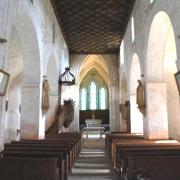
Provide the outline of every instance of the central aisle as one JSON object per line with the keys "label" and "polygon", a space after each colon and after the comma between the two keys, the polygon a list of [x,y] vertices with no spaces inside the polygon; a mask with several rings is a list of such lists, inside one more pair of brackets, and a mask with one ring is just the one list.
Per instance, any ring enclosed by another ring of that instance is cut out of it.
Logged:
{"label": "central aisle", "polygon": [[94,139],[89,139],[84,141],[84,148],[81,152],[79,157],[75,164],[74,168],[72,169],[72,173],[70,177],[69,176],[69,180],[118,180],[118,178],[115,174],[112,169],[111,161],[105,151],[104,144],[104,139],[99,139],[93,140]]}

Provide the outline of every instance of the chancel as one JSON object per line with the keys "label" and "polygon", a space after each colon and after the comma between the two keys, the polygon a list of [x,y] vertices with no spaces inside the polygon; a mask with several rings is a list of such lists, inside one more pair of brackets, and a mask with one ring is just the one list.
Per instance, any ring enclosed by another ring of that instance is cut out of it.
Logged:
{"label": "chancel", "polygon": [[151,180],[180,180],[180,174],[180,92],[180,20],[180,0],[174,0],[93,0],[0,0],[0,128],[0,179],[5,180],[34,180],[38,179],[49,180],[86,180],[93,179],[132,180],[136,179]]}

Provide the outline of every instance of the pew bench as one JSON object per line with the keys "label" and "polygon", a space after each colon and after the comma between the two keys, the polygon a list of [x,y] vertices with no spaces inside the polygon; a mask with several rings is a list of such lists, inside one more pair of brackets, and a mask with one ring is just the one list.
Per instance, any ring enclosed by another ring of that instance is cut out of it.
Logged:
{"label": "pew bench", "polygon": [[[58,146],[61,147],[65,147],[69,149],[70,153],[70,159],[72,162],[73,165],[74,163],[77,158],[79,153],[78,153],[76,148],[75,147],[75,143],[73,141],[59,140],[61,141],[53,140],[28,140],[26,141],[14,141],[10,144],[16,145],[14,144],[21,146],[19,145],[23,146],[27,146],[27,145],[31,146],[36,145],[40,145],[50,147],[54,147]],[[6,145],[5,143],[5,147],[9,146],[13,146],[11,145]]]}
{"label": "pew bench", "polygon": [[126,180],[124,179],[131,180],[138,179],[138,178],[150,180],[179,180],[180,176],[180,155],[168,156],[163,156],[159,155],[161,156],[140,156],[142,157],[136,156],[128,156],[124,162],[123,165],[124,169],[123,167],[122,173],[121,180]]}
{"label": "pew bench", "polygon": [[128,157],[129,155],[132,156],[137,155],[135,156],[140,156],[145,155],[150,156],[148,155],[154,156],[165,155],[163,156],[172,155],[180,155],[180,145],[178,144],[165,144],[167,143],[161,144],[155,144],[151,142],[147,143],[131,144],[119,144],[116,149],[115,155],[113,161],[113,166],[116,171],[120,171],[121,167],[121,164],[124,158]]}
{"label": "pew bench", "polygon": [[0,158],[0,178],[3,180],[40,180],[38,179],[47,180],[57,180],[59,175],[58,174],[57,168],[58,166],[58,162],[57,158],[11,158],[7,157],[9,158]]}
{"label": "pew bench", "polygon": [[123,140],[133,139],[137,140],[140,139],[144,139],[144,136],[143,135],[135,134],[127,133],[121,132],[123,133],[119,132],[115,132],[117,133],[108,133],[106,134],[105,143],[107,152],[111,155],[111,151],[112,141],[115,140],[121,140],[125,139]]}
{"label": "pew bench", "polygon": [[17,152],[18,150],[18,156],[20,156],[19,152],[20,153],[25,154],[28,152],[36,153],[43,152],[44,154],[47,153],[56,153],[56,155],[60,155],[58,154],[61,153],[63,154],[63,164],[64,171],[63,169],[65,179],[67,179],[67,178],[70,173],[72,169],[73,163],[72,159],[70,155],[69,149],[66,147],[59,146],[55,145],[54,146],[47,144],[49,145],[39,144],[33,144],[35,145],[29,144],[7,144],[4,149],[3,155],[6,156],[7,156],[7,154],[14,157],[14,153],[12,152]]}

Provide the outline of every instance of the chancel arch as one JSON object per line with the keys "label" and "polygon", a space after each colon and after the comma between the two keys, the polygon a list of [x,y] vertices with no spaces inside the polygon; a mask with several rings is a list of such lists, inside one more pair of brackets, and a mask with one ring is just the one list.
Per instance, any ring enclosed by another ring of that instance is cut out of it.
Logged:
{"label": "chancel arch", "polygon": [[[92,111],[95,111],[95,118],[103,118],[101,119],[108,122],[103,122],[103,124],[109,124],[109,87],[110,83],[108,66],[107,65],[105,61],[102,56],[96,55],[88,55],[83,61],[81,64],[80,68],[80,72],[78,77],[79,87],[79,99],[80,119],[80,123],[79,127],[81,128],[82,122],[81,123],[82,112],[83,114],[86,110],[86,114],[88,114],[88,118],[92,118]],[[104,112],[107,116],[106,120],[104,120]]]}
{"label": "chancel arch", "polygon": [[136,104],[137,100],[136,93],[138,85],[138,80],[141,80],[141,71],[140,62],[137,54],[134,54],[132,58],[131,66],[130,77],[130,109],[131,115],[130,113],[131,130],[132,133],[143,133],[143,116],[141,112],[139,111],[137,103]]}
{"label": "chancel arch", "polygon": [[[146,123],[150,126],[145,126],[150,129],[145,128],[149,138],[169,138],[167,137],[175,138],[179,138],[179,120],[180,113],[179,96],[174,77],[174,75],[177,71],[175,61],[177,60],[176,45],[174,32],[172,23],[167,13],[160,11],[155,16],[152,23],[149,36],[146,67],[147,71],[146,77],[147,81],[147,119]],[[153,111],[155,107],[156,111]],[[153,104],[154,106],[152,110]]]}

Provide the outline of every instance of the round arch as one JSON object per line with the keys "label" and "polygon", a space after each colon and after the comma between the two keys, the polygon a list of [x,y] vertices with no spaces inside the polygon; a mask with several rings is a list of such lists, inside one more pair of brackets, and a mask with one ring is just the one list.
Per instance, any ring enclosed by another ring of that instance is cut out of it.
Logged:
{"label": "round arch", "polygon": [[148,41],[147,55],[146,70],[146,80],[149,81],[163,81],[164,79],[164,55],[166,42],[168,31],[169,33],[170,28],[173,28],[169,17],[168,14],[163,11],[160,11],[154,16],[150,29]]}
{"label": "round arch", "polygon": [[10,82],[18,79],[15,84],[16,88],[11,89],[12,85],[11,83],[9,87],[9,91],[12,90],[10,94],[14,94],[17,89],[18,83],[19,85],[20,99],[19,103],[20,109],[19,106],[17,110],[21,112],[20,124],[21,138],[37,138],[44,137],[44,130],[45,124],[42,120],[41,113],[41,68],[39,46],[36,34],[36,31],[32,21],[31,17],[25,14],[18,14],[11,31],[11,39],[8,44],[9,48],[9,53],[10,57],[12,53],[11,50],[19,52],[16,50],[18,46],[21,58],[17,56],[17,63],[18,64],[14,65],[15,61],[12,57],[6,61],[5,67],[10,70],[11,74],[10,78]]}
{"label": "round arch", "polygon": [[[158,111],[155,113],[150,113],[152,107],[149,101],[147,101],[147,107],[149,107],[147,110],[148,117],[147,118],[148,124],[151,124],[151,119],[158,122],[155,123],[157,127],[155,131],[160,131],[162,136],[159,138],[168,138],[169,135],[172,138],[178,138],[178,132],[180,129],[178,126],[180,112],[179,97],[174,77],[174,73],[177,72],[176,63],[177,57],[175,37],[173,27],[170,18],[166,12],[160,10],[155,16],[152,22],[149,35],[147,54],[147,58],[146,67],[147,71],[146,76],[147,82],[154,82],[153,87],[157,91],[153,93],[155,98],[159,98],[159,102],[155,99],[153,100],[158,104],[156,104]],[[147,97],[151,92],[152,88],[150,89],[147,88]],[[169,133],[167,132],[169,128]]]}
{"label": "round arch", "polygon": [[23,54],[18,36],[17,32],[15,27],[13,27],[12,33],[9,41],[8,52],[7,57],[8,55],[8,65],[7,70],[10,74],[10,79],[7,91],[6,100],[8,105],[5,107],[7,107],[5,115],[5,142],[10,142],[13,140],[17,140],[20,138],[17,134],[17,130],[20,129],[20,118],[21,112],[20,114],[21,104],[21,89],[23,78]]}

